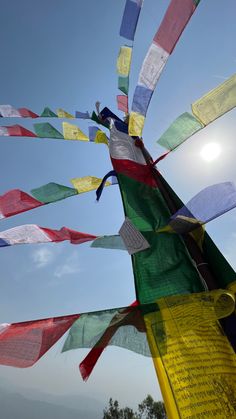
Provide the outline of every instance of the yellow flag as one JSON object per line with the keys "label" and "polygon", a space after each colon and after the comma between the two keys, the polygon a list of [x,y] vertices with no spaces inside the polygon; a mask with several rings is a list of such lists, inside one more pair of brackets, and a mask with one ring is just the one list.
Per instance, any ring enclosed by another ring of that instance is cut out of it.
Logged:
{"label": "yellow flag", "polygon": [[96,136],[94,142],[97,143],[103,143],[107,145],[108,145],[108,140],[106,135],[103,131],[99,130],[98,132],[97,130]]}
{"label": "yellow flag", "polygon": [[136,112],[131,112],[129,118],[129,135],[132,136],[137,136],[141,137],[142,135],[142,131],[144,126],[145,118],[144,116]]}
{"label": "yellow flag", "polygon": [[67,112],[62,109],[57,109],[57,116],[60,118],[62,118],[75,119],[75,117],[69,113]]}
{"label": "yellow flag", "polygon": [[[86,176],[86,177],[79,178],[75,178],[71,179],[71,183],[72,183],[75,189],[77,189],[78,193],[82,193],[91,191],[92,190],[96,190],[99,186],[101,183],[102,179],[100,178],[90,176]],[[107,181],[105,184],[105,186],[109,186],[113,184],[111,182]]]}
{"label": "yellow flag", "polygon": [[236,106],[236,74],[217,87],[192,104],[192,112],[204,125],[208,124],[232,109]]}
{"label": "yellow flag", "polygon": [[193,419],[202,417],[217,418],[236,417],[236,356],[217,319],[227,316],[233,311],[235,302],[233,294],[227,291],[218,290],[214,291],[184,296],[167,297],[157,301],[160,311],[147,314],[144,316],[149,344],[159,381],[168,415],[169,418]]}
{"label": "yellow flag", "polygon": [[126,77],[129,75],[131,62],[132,54],[132,48],[127,46],[122,46],[120,49],[117,61],[117,70],[119,74],[120,75]]}
{"label": "yellow flag", "polygon": [[76,140],[85,141],[89,141],[89,138],[75,125],[70,124],[66,122],[64,122],[62,123],[63,127],[63,135],[66,140]]}

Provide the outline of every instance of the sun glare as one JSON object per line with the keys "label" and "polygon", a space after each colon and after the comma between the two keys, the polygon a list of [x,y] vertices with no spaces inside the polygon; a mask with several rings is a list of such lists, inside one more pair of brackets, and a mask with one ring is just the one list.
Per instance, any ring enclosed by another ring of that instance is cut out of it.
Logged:
{"label": "sun glare", "polygon": [[210,162],[218,158],[221,153],[221,148],[219,144],[215,143],[207,143],[202,149],[200,153],[202,159],[208,162]]}

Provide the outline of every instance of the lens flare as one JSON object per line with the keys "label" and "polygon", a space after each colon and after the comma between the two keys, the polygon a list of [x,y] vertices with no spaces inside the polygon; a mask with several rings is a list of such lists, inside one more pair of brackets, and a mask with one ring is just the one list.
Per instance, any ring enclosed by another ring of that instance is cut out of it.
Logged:
{"label": "lens flare", "polygon": [[218,158],[221,153],[221,148],[219,144],[215,143],[207,143],[202,149],[200,153],[202,159],[208,162],[210,162]]}

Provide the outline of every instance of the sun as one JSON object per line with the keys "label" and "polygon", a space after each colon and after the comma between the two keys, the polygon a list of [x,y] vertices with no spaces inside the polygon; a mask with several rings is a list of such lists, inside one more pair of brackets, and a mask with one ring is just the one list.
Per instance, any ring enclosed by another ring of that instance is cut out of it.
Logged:
{"label": "sun", "polygon": [[203,160],[210,162],[218,158],[221,153],[221,148],[219,144],[217,143],[211,142],[213,143],[209,143],[204,146],[201,151],[200,154]]}

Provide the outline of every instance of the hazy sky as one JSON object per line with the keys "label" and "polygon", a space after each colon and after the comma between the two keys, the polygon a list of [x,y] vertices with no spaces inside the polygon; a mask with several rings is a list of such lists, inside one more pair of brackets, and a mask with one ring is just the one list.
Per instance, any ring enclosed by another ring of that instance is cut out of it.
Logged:
{"label": "hazy sky", "polygon": [[[117,80],[116,63],[119,46],[130,43],[118,36],[125,0],[40,0],[2,0],[0,21],[1,49],[0,84],[1,104],[11,104],[16,107],[27,107],[39,113],[48,105],[53,111],[60,107],[70,112],[92,110],[96,100],[116,111]],[[127,305],[135,299],[130,257],[125,252],[91,249],[89,245],[74,246],[67,243],[58,244],[18,246],[0,249],[0,322],[13,322]],[[155,143],[173,119],[183,112],[189,110],[192,102],[230,76],[235,72],[236,59],[235,42],[236,36],[235,17],[236,7],[235,0],[202,0],[170,59],[160,80],[149,109],[144,132],[145,143],[155,159],[165,150]],[[110,396],[117,398],[124,404],[135,405],[149,393],[158,400],[160,394],[151,360],[121,349],[107,348],[87,384],[83,383],[78,370],[78,365],[88,351],[81,350],[60,354],[61,342],[34,367],[25,371],[0,366],[0,377],[19,389],[31,387],[45,392],[92,395],[105,403]],[[89,175],[103,177],[111,168],[106,146],[87,143],[55,140],[10,138],[0,138],[0,195],[10,189],[19,188],[27,192],[51,181],[70,186],[69,179]],[[187,201],[202,188],[211,184],[228,180],[236,181],[235,150],[235,111],[232,111],[192,138],[160,163],[159,169],[182,199]],[[67,227],[98,235],[117,233],[123,221],[123,212],[118,187],[114,186],[106,189],[99,203],[95,203],[95,193],[84,194],[1,221],[1,230],[23,224],[32,223],[51,228]],[[145,0],[135,40],[131,76],[130,103],[142,61],[169,2],[165,0]],[[210,224],[207,229],[228,260],[236,267],[236,212],[233,211]],[[209,164],[200,157],[201,148],[210,142],[218,142],[222,151],[220,157]],[[78,123],[82,130],[88,132],[89,121]],[[50,120],[54,126],[60,127],[61,121]],[[23,121],[23,125],[30,128],[33,121]],[[7,120],[6,125],[17,121]]]}

